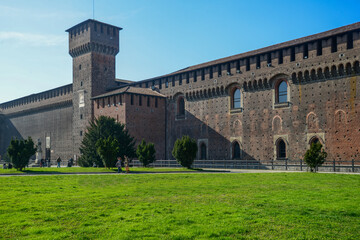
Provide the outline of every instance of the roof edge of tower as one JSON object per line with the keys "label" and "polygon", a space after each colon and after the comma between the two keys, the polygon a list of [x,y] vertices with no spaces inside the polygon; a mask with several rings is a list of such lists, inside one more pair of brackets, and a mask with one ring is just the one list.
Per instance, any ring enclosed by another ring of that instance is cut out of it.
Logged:
{"label": "roof edge of tower", "polygon": [[64,31],[68,32],[72,31],[71,30],[80,26],[87,23],[92,22],[98,23],[101,24],[115,28],[119,30],[119,31],[123,29],[124,28],[118,27],[110,24],[104,23],[93,19],[90,19],[86,20]]}

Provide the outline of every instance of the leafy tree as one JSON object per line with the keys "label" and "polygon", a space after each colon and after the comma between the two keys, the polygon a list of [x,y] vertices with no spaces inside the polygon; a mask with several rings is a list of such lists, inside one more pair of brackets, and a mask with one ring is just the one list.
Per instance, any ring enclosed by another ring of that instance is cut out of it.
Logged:
{"label": "leafy tree", "polygon": [[28,165],[30,157],[36,153],[36,147],[34,147],[34,143],[30,136],[27,140],[25,140],[11,139],[10,144],[7,150],[7,154],[8,154],[14,166],[17,170],[21,171]]}
{"label": "leafy tree", "polygon": [[119,143],[114,137],[110,136],[106,139],[99,139],[96,144],[97,150],[97,152],[101,158],[103,163],[105,167],[109,168],[111,167],[115,167],[115,164],[117,160],[116,158],[119,150]]}
{"label": "leafy tree", "polygon": [[143,139],[137,148],[136,153],[139,160],[143,165],[145,167],[147,167],[151,162],[152,164],[155,160],[155,152],[156,154],[155,148],[153,143],[148,143],[148,145],[144,139]]}
{"label": "leafy tree", "polygon": [[106,139],[110,136],[117,140],[119,148],[117,154],[117,156],[124,158],[125,155],[131,158],[136,157],[135,146],[135,142],[133,137],[131,137],[126,129],[124,124],[118,123],[112,118],[104,116],[100,116],[100,117],[91,121],[84,136],[80,149],[81,156],[79,159],[79,165],[85,167],[91,167],[95,161],[97,166],[104,166],[102,159],[98,153],[96,144],[99,139]]}
{"label": "leafy tree", "polygon": [[196,156],[196,155],[198,148],[195,140],[186,135],[184,135],[181,139],[177,139],[174,145],[174,147],[172,151],[172,154],[180,164],[184,167],[190,168]]}
{"label": "leafy tree", "polygon": [[304,160],[306,164],[310,167],[311,172],[316,172],[317,167],[321,166],[324,163],[327,156],[327,154],[322,148],[322,144],[318,142],[316,143],[312,143],[309,150],[307,150],[304,156]]}

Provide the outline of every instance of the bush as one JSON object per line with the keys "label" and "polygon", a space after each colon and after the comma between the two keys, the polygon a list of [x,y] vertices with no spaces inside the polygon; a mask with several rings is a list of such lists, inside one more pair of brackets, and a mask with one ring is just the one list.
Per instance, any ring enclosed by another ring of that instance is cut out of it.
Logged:
{"label": "bush", "polygon": [[8,154],[14,166],[17,170],[21,171],[28,165],[30,157],[36,153],[36,147],[34,147],[34,143],[30,136],[27,138],[29,139],[25,140],[12,139],[9,146],[7,150],[7,154]]}
{"label": "bush", "polygon": [[196,156],[198,148],[195,140],[190,138],[189,136],[184,135],[181,139],[177,139],[174,145],[174,147],[172,151],[172,154],[179,163],[184,167],[190,168]]}
{"label": "bush", "polygon": [[107,168],[114,167],[117,160],[117,156],[119,149],[119,144],[117,140],[111,136],[110,136],[106,139],[99,139],[96,144],[97,150],[97,152],[101,158],[105,167]]}
{"label": "bush", "polygon": [[309,150],[305,153],[304,158],[305,163],[310,167],[311,172],[316,172],[317,168],[318,167],[322,165],[324,163],[327,156],[327,153],[323,150],[322,149],[322,144],[318,142],[316,143],[312,143]]}
{"label": "bush", "polygon": [[117,153],[117,157],[119,156],[124,159],[125,155],[131,158],[136,157],[135,146],[135,142],[126,129],[124,124],[117,123],[113,118],[108,117],[104,116],[100,116],[100,117],[90,122],[89,126],[88,126],[83,139],[80,149],[80,153],[82,154],[79,159],[79,165],[83,167],[89,167],[93,166],[94,161],[97,166],[101,167],[105,166],[103,160],[99,154],[98,150],[96,145],[99,139],[107,139],[110,137],[117,140],[119,148]]}
{"label": "bush", "polygon": [[155,148],[153,143],[149,143],[147,144],[144,138],[138,146],[136,151],[138,159],[142,163],[144,167],[148,167],[149,164],[154,162],[155,160],[155,152],[156,154]]}

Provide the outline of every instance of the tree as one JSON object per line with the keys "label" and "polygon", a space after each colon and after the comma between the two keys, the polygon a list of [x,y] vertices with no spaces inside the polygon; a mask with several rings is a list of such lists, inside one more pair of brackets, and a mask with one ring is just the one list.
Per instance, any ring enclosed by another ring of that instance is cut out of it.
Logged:
{"label": "tree", "polygon": [[186,135],[184,135],[181,139],[177,139],[174,145],[174,147],[172,151],[172,154],[180,164],[184,167],[190,168],[196,156],[196,155],[198,148],[195,140]]}
{"label": "tree", "polygon": [[119,149],[119,143],[114,137],[110,136],[106,139],[99,139],[96,144],[97,150],[97,152],[101,158],[103,163],[106,168],[115,167],[115,164],[117,160],[117,156]]}
{"label": "tree", "polygon": [[11,139],[10,144],[7,150],[7,154],[8,154],[14,166],[17,170],[21,171],[28,165],[30,157],[36,153],[36,147],[34,147],[34,143],[30,136],[27,140],[25,140]]}
{"label": "tree", "polygon": [[136,156],[135,147],[135,142],[126,129],[124,124],[118,123],[112,118],[104,116],[100,116],[100,117],[91,121],[84,136],[80,149],[81,156],[79,159],[79,165],[85,167],[91,167],[95,161],[97,166],[105,166],[97,150],[96,144],[99,139],[106,139],[110,136],[117,140],[119,148],[117,153],[117,157],[119,156],[123,158],[126,154],[130,159]]}
{"label": "tree", "polygon": [[137,148],[136,153],[139,160],[143,165],[144,167],[148,167],[149,164],[154,162],[155,160],[155,152],[156,154],[155,148],[153,143],[148,143],[148,145],[144,139],[143,139]]}
{"label": "tree", "polygon": [[316,143],[312,143],[309,150],[307,150],[304,156],[304,160],[306,164],[310,167],[311,172],[316,172],[317,168],[318,167],[322,165],[324,163],[327,156],[327,153],[323,150],[322,149],[322,144],[318,142]]}

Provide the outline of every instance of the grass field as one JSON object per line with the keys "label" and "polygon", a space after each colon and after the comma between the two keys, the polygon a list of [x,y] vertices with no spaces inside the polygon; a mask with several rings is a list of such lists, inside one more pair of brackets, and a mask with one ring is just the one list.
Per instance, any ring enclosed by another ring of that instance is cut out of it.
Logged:
{"label": "grass field", "polygon": [[34,239],[360,239],[360,175],[293,173],[203,174],[193,174],[81,175],[74,175],[7,177],[0,177],[0,238]]}
{"label": "grass field", "polygon": [[[26,169],[22,171],[18,171],[14,168],[10,169],[0,169],[0,175],[3,174],[50,174],[73,173],[107,173],[112,172],[110,173],[115,173],[117,172],[117,168],[111,168],[109,169],[105,168],[79,167],[60,167],[62,168],[51,167],[49,168],[45,167],[43,168],[36,167],[32,168],[26,168]],[[193,169],[181,168],[153,168],[133,167],[135,168],[130,168],[130,172],[132,173],[143,172],[178,172],[178,171],[182,172],[197,171]],[[122,168],[123,172],[126,168]]]}

